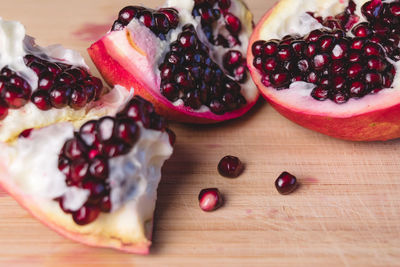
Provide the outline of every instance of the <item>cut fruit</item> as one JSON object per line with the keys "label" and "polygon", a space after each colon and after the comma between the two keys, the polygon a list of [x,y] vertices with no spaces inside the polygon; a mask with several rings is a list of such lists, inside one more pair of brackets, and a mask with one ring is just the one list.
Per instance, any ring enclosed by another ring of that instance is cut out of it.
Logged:
{"label": "cut fruit", "polygon": [[137,94],[154,103],[157,111],[169,119],[182,122],[201,123],[212,123],[236,118],[246,113],[255,103],[258,97],[258,91],[249,77],[245,59],[249,36],[252,30],[252,15],[241,0],[223,1],[195,1],[191,0],[177,1],[170,0],[164,8],[155,10],[134,6],[128,6],[121,10],[109,33],[91,46],[88,50],[90,56],[104,78],[111,85],[119,84],[127,88],[134,87]]}
{"label": "cut fruit", "polygon": [[82,58],[75,52],[56,46],[41,48],[35,45],[32,38],[25,36],[24,26],[17,22],[8,22],[0,19],[0,40],[7,45],[0,46],[0,185],[34,216],[51,228],[63,235],[76,241],[93,246],[113,248],[133,253],[148,254],[151,241],[153,216],[162,166],[172,153],[176,135],[167,128],[166,121],[156,113],[152,104],[138,96],[133,97],[133,90],[118,86],[106,93],[99,78],[91,76]]}
{"label": "cut fruit", "polygon": [[[151,103],[135,96],[123,109],[116,105],[109,109],[109,116],[97,120],[94,112],[73,124],[82,126],[75,126],[69,122],[58,123],[42,128],[28,131],[11,143],[0,143],[0,184],[26,209],[46,225],[63,235],[76,241],[94,246],[113,248],[133,253],[147,254],[151,243],[153,216],[158,186],[161,176],[161,168],[165,160],[169,158],[173,150],[170,140],[170,131],[166,127],[165,121],[155,113]],[[126,103],[127,94],[124,99],[120,103]]]}
{"label": "cut fruit", "polygon": [[400,19],[395,10],[400,6],[400,1],[341,1],[335,0],[321,1],[317,0],[309,1],[281,0],[262,19],[256,27],[251,39],[247,59],[252,77],[263,95],[280,114],[305,127],[338,138],[359,141],[388,140],[400,137],[400,76],[398,72],[400,65]]}

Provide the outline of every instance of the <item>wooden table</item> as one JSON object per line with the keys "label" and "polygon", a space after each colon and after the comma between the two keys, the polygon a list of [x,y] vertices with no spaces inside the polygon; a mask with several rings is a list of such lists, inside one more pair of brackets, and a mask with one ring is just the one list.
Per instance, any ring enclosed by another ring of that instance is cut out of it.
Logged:
{"label": "wooden table", "polygon": [[[137,266],[274,266],[400,266],[400,186],[399,141],[372,143],[357,143],[338,140],[301,128],[282,117],[262,100],[249,114],[238,120],[214,126],[204,126],[172,124],[172,128],[177,132],[178,140],[174,156],[165,166],[155,216],[154,243],[149,256],[130,255],[107,249],[90,248],[65,239],[36,221],[11,198],[4,193],[0,193],[0,265],[39,265],[58,266],[62,264],[104,264],[109,265],[128,264]],[[107,29],[122,6],[141,1],[107,0],[36,0],[3,0],[0,10],[0,16],[6,19],[18,20],[24,23],[30,35],[36,36],[38,43],[42,45],[61,43],[67,47],[79,50],[93,69],[92,63],[84,49]],[[198,207],[197,194],[204,187],[218,187],[225,195],[226,203],[223,208],[213,213],[204,213]],[[216,166],[220,158],[227,154],[238,155],[246,164],[246,171],[240,178],[233,180],[221,178],[217,173]],[[300,178],[301,186],[293,195],[280,196],[274,188],[274,180],[285,169]],[[275,2],[266,0],[248,0],[248,4],[254,12],[256,21]],[[162,1],[146,0],[146,6],[155,7]]]}

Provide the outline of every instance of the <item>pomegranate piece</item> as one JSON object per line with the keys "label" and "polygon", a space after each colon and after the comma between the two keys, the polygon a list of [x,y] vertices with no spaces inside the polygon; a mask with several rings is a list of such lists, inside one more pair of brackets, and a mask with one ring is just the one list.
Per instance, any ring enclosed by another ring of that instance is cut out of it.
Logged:
{"label": "pomegranate piece", "polygon": [[214,211],[222,206],[223,202],[222,196],[220,192],[217,188],[208,188],[200,191],[198,198],[200,207],[203,211],[208,212]]}
{"label": "pomegranate piece", "polygon": [[243,172],[244,168],[243,164],[238,157],[232,156],[224,156],[220,161],[218,165],[218,172],[223,176],[231,178],[235,178],[239,176]]}
{"label": "pomegranate piece", "polygon": [[[346,103],[349,99],[348,95],[359,98],[378,88],[380,89],[387,88],[380,76],[386,76],[392,67],[386,57],[396,57],[394,50],[398,49],[396,43],[398,36],[394,37],[394,44],[384,46],[386,51],[391,52],[387,54],[382,50],[381,35],[391,33],[391,27],[381,23],[380,21],[384,15],[379,15],[379,11],[383,8],[389,8],[389,4],[369,1],[362,8],[364,16],[370,21],[359,23],[350,30],[356,37],[348,37],[349,29],[343,26],[349,23],[350,16],[354,15],[355,3],[351,0],[345,13],[334,19],[326,18],[323,24],[332,30],[313,30],[308,35],[301,37],[288,35],[282,38],[281,45],[278,46],[275,40],[266,41],[260,40],[253,43],[252,48],[253,56],[257,57],[257,61],[253,61],[253,66],[264,75],[269,75],[269,83],[278,90],[289,87],[291,81],[303,81],[316,84],[318,88],[323,85],[324,89],[315,89],[310,95],[316,99],[322,101],[329,98],[334,102],[338,104]],[[365,76],[365,88],[362,95],[351,93],[351,83],[345,84],[341,83],[339,87],[334,77],[322,78],[327,75],[343,74],[345,64],[350,66],[347,69],[347,74],[350,79],[356,79],[361,75]],[[366,57],[374,57],[367,60],[368,69],[379,72],[375,74],[367,73],[362,60]],[[295,66],[294,72],[290,67],[288,72],[276,69],[280,65],[289,66]],[[298,72],[302,73],[309,72],[305,75],[297,76]],[[348,60],[355,64],[347,64]],[[286,43],[291,44],[291,50]],[[333,68],[333,73],[328,71]],[[337,30],[341,31],[339,36]]]}
{"label": "pomegranate piece", "polygon": [[168,133],[172,145],[175,137],[173,132],[167,128],[165,121],[155,113],[154,108],[150,103],[138,96],[136,96],[118,113],[116,118],[108,116],[95,120],[88,121],[76,132],[73,138],[66,141],[61,151],[58,162],[58,169],[65,175],[67,186],[84,189],[90,192],[88,203],[72,215],[75,222],[80,225],[88,224],[94,221],[100,212],[110,212],[112,209],[109,180],[110,170],[110,160],[119,156],[125,155],[130,152],[135,145],[140,135],[140,128],[137,123],[141,123],[146,128]]}
{"label": "pomegranate piece", "polygon": [[[312,12],[306,11],[302,1],[286,0],[277,4],[262,20],[257,26],[251,38],[248,60],[251,76],[258,86],[261,92],[280,113],[303,126],[335,137],[352,140],[386,140],[400,137],[400,119],[392,121],[384,127],[388,114],[397,114],[398,65],[400,60],[400,20],[397,14],[399,5],[398,1],[382,1],[376,0],[356,2],[352,1],[337,1],[329,0],[326,6],[318,4]],[[290,7],[292,3],[303,8],[295,15],[290,16],[282,11]],[[291,46],[291,53],[279,53],[279,46]],[[282,20],[287,21],[291,26],[287,29],[277,21],[278,16]],[[312,27],[303,27],[306,21],[314,23]],[[301,37],[295,32],[302,32]],[[355,11],[361,9],[361,14]],[[324,13],[324,17],[318,15]]]}
{"label": "pomegranate piece", "polygon": [[[188,3],[182,8],[168,7],[156,10],[146,8],[128,7],[122,9],[110,33],[91,46],[88,50],[93,61],[109,84],[118,84],[129,88],[135,85],[136,93],[153,102],[157,110],[165,117],[178,121],[197,123],[207,123],[228,120],[242,115],[250,109],[258,98],[258,94],[249,78],[245,57],[247,53],[247,38],[252,29],[251,15],[244,3],[240,0],[220,1],[204,1],[184,0]],[[126,41],[134,42],[143,53],[143,58],[127,46],[123,45]],[[136,70],[123,70],[128,62],[141,62]],[[286,58],[290,56],[290,49],[282,49],[281,56]],[[236,88],[234,92],[229,91],[224,85],[234,83]],[[138,83],[130,84],[143,77],[147,82],[138,82],[143,86],[136,88]],[[148,53],[157,56],[154,60],[144,55]],[[122,58],[114,56],[122,53],[130,56]],[[160,39],[166,42],[169,46],[161,45]],[[122,76],[113,75],[119,72],[126,73]],[[104,60],[110,60],[111,64],[103,64]],[[149,28],[152,32],[142,29],[145,27]],[[191,12],[192,17],[184,15]],[[131,36],[132,40],[127,40],[127,36]],[[190,10],[185,10],[189,7],[194,7]],[[166,21],[171,24],[168,28]],[[144,44],[143,39],[149,40]],[[179,23],[183,27],[176,27]],[[163,25],[160,29],[157,25]],[[168,18],[163,20],[163,16]],[[160,30],[165,27],[165,31]],[[263,49],[260,45],[259,50]],[[123,52],[119,50],[128,50]]]}
{"label": "pomegranate piece", "polygon": [[275,186],[279,193],[283,195],[289,194],[293,192],[296,188],[298,186],[296,177],[291,174],[287,172],[283,172],[276,180],[275,182]]}

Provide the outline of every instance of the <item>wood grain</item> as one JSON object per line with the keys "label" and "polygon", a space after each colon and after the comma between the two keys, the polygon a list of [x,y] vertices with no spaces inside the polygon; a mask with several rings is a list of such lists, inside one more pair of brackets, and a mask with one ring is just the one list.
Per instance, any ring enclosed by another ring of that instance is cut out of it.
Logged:
{"label": "wood grain", "polygon": [[[130,255],[110,250],[90,248],[65,239],[45,227],[35,220],[10,197],[0,191],[0,266],[38,265],[55,266],[72,264],[86,266],[92,264],[146,266],[366,266],[400,266],[400,165],[398,159],[400,145],[399,140],[379,143],[355,143],[337,140],[304,129],[283,118],[261,100],[255,109],[243,118],[216,126],[172,125],[178,136],[175,154],[165,167],[155,217],[154,244],[148,257]],[[72,0],[68,1],[52,0],[3,0],[0,15],[6,19],[20,20],[26,25],[28,33],[36,37],[39,44],[44,45],[59,43],[82,52],[90,66],[93,67],[85,51],[96,36],[108,28],[119,9],[128,4],[139,4],[139,1],[108,0]],[[219,187],[226,199],[225,207],[213,213],[204,213],[198,208],[197,193],[204,187]],[[240,178],[232,180],[222,178],[217,174],[216,167],[219,159],[226,154],[238,155],[246,164],[246,171]],[[301,187],[293,195],[280,196],[272,185],[275,179],[284,169],[294,174],[301,180]],[[247,0],[257,19],[275,2],[266,0]],[[162,2],[147,0],[145,5],[155,7]]]}

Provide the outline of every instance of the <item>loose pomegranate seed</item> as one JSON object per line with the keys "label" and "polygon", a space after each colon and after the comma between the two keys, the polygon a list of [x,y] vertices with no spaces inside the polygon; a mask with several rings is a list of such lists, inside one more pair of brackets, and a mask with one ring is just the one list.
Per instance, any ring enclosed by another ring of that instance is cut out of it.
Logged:
{"label": "loose pomegranate seed", "polygon": [[231,178],[235,178],[239,176],[243,171],[244,170],[244,166],[243,164],[238,157],[230,156],[224,156],[220,161],[218,165],[218,172],[223,176]]}
{"label": "loose pomegranate seed", "polygon": [[202,210],[208,212],[213,211],[217,209],[222,206],[223,202],[221,194],[217,188],[207,188],[209,189],[205,189],[201,190],[198,197],[199,201],[199,205]]}
{"label": "loose pomegranate seed", "polygon": [[283,172],[276,180],[275,182],[275,186],[279,193],[283,195],[286,195],[292,193],[297,187],[298,186],[296,177],[291,174],[287,172]]}

